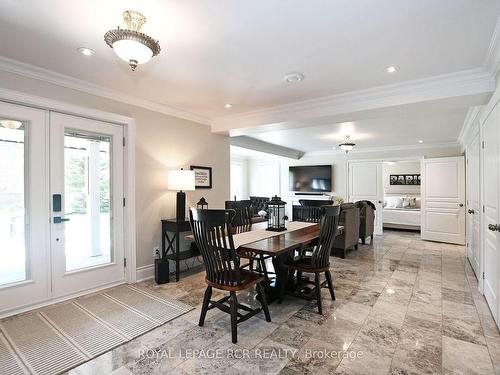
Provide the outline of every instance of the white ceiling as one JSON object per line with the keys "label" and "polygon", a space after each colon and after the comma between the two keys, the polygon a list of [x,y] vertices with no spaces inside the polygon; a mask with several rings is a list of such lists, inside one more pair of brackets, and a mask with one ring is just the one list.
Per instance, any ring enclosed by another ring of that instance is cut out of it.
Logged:
{"label": "white ceiling", "polygon": [[363,149],[388,146],[401,145],[415,146],[419,144],[419,140],[423,140],[425,146],[431,146],[446,143],[456,142],[464,119],[468,110],[461,107],[432,113],[415,112],[389,117],[372,118],[341,123],[265,132],[253,132],[248,136],[270,143],[291,148],[305,152],[326,151],[338,148],[338,144],[344,139],[345,135],[351,135],[351,140],[356,144],[356,149]]}
{"label": "white ceiling", "polygon": [[[202,116],[209,119],[230,114],[241,113],[314,98],[481,67],[484,63],[500,9],[500,1],[494,0],[276,0],[235,1],[231,0],[116,0],[112,1],[92,0],[79,1],[1,0],[0,5],[0,55],[44,68]],[[103,43],[104,32],[121,24],[121,14],[126,8],[144,12],[148,20],[143,31],[160,40],[163,53],[134,73]],[[412,138],[424,138],[424,129],[433,132],[433,139],[446,140],[452,132],[456,133],[456,120],[465,113],[460,111],[407,121],[400,126],[423,129]],[[377,134],[391,138],[384,130],[396,126],[397,118],[386,123],[378,122],[376,133],[363,120],[355,124],[360,133]],[[303,72],[307,79],[299,84],[290,85],[283,82],[283,75],[295,71]],[[319,135],[328,135],[332,128],[320,127],[315,139],[321,147],[331,147],[330,143]],[[75,50],[81,46],[93,48],[98,53],[90,59],[80,55]],[[288,146],[300,143],[300,131],[294,131],[286,136]],[[388,64],[398,64],[402,69],[391,76],[382,70]],[[430,124],[441,123],[442,133]],[[228,102],[234,105],[229,111],[223,107]],[[358,141],[370,144],[372,138]],[[278,143],[283,137],[272,135]]]}

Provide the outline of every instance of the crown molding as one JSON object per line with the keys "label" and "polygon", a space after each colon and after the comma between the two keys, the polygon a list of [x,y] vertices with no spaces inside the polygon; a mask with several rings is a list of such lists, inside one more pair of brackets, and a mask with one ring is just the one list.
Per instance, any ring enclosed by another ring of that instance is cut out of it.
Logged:
{"label": "crown molding", "polygon": [[[372,147],[364,148],[356,147],[351,151],[347,155],[353,154],[378,153],[390,151],[400,151],[417,150],[421,150],[425,149],[428,150],[432,149],[453,148],[460,147],[460,144],[457,142],[443,142],[445,143],[422,144],[401,145],[391,146]],[[328,150],[308,152],[304,153],[304,157],[317,156],[345,155],[347,154],[345,152],[339,149],[331,149],[333,150]]]}
{"label": "crown molding", "polygon": [[500,69],[500,17],[499,17],[496,24],[495,28],[493,32],[487,52],[484,65],[487,70],[495,77],[496,77]]}
{"label": "crown molding", "polygon": [[207,118],[149,100],[141,99],[132,95],[126,94],[119,91],[72,77],[46,69],[1,56],[0,57],[0,71],[11,73],[25,77],[34,79],[70,89],[105,98],[150,110],[156,112],[195,122],[206,125],[210,124],[209,119]]}
{"label": "crown molding", "polygon": [[212,131],[226,131],[234,127],[243,128],[294,121],[344,114],[362,111],[441,99],[492,92],[495,90],[495,78],[490,72],[482,68],[478,68],[453,73],[360,90],[346,93],[293,103],[245,113],[215,118],[212,122]]}

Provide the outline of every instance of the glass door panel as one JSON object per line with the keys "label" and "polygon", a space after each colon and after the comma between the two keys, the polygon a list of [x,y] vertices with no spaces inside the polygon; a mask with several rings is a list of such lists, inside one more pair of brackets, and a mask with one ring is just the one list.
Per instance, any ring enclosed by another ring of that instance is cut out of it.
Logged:
{"label": "glass door panel", "polygon": [[123,127],[119,125],[57,113],[51,113],[50,136],[51,193],[53,199],[51,232],[52,246],[52,291],[54,298],[94,288],[124,280],[123,243],[123,207],[122,203],[123,191]]}
{"label": "glass door panel", "polygon": [[26,259],[25,236],[25,142],[25,126],[23,122],[4,118],[0,118],[0,242],[2,246],[0,250],[0,285],[23,281],[27,279]]}
{"label": "glass door panel", "polygon": [[81,134],[71,131],[66,131],[64,143],[64,152],[65,216],[68,220],[65,225],[66,237],[65,249],[66,259],[66,271],[71,271],[79,269],[101,265],[112,262],[113,258],[111,237],[112,219],[110,215],[111,201],[110,190],[111,184],[111,137],[88,134]]}
{"label": "glass door panel", "polygon": [[47,134],[46,111],[0,102],[0,315],[12,310],[45,300],[49,296],[48,281],[49,257],[48,230],[48,212],[47,197],[48,193],[47,158]]}

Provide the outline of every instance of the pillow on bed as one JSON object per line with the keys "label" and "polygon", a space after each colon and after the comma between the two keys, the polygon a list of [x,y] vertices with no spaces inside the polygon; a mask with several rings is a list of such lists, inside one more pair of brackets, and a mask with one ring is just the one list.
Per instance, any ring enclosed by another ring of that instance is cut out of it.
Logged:
{"label": "pillow on bed", "polygon": [[409,208],[410,206],[410,199],[409,197],[405,197],[403,198],[402,199],[402,203],[401,207],[404,208]]}
{"label": "pillow on bed", "polygon": [[401,208],[402,206],[403,201],[401,197],[387,197],[386,200],[386,207],[389,208]]}
{"label": "pillow on bed", "polygon": [[418,198],[414,197],[410,197],[409,200],[409,207],[412,208],[416,208],[416,199]]}

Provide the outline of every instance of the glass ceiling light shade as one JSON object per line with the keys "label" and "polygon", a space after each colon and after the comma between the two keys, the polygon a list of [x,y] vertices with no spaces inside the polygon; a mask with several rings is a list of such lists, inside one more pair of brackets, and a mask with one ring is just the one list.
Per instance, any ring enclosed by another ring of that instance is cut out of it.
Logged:
{"label": "glass ceiling light shade", "polygon": [[1,121],[0,119],[0,126],[1,126],[8,129],[18,129],[22,127],[23,123],[19,121],[11,120],[6,120],[2,119]]}
{"label": "glass ceiling light shade", "polygon": [[123,13],[124,22],[127,28],[125,29],[118,28],[107,32],[104,37],[105,42],[111,47],[120,58],[128,63],[134,72],[138,65],[148,62],[151,58],[159,54],[161,49],[158,41],[145,34],[140,31],[142,27],[146,22],[146,18],[139,12],[129,10]]}
{"label": "glass ceiling light shade", "polygon": [[346,154],[354,148],[355,144],[350,141],[350,136],[345,136],[345,137],[344,141],[339,145],[340,149],[346,152]]}

